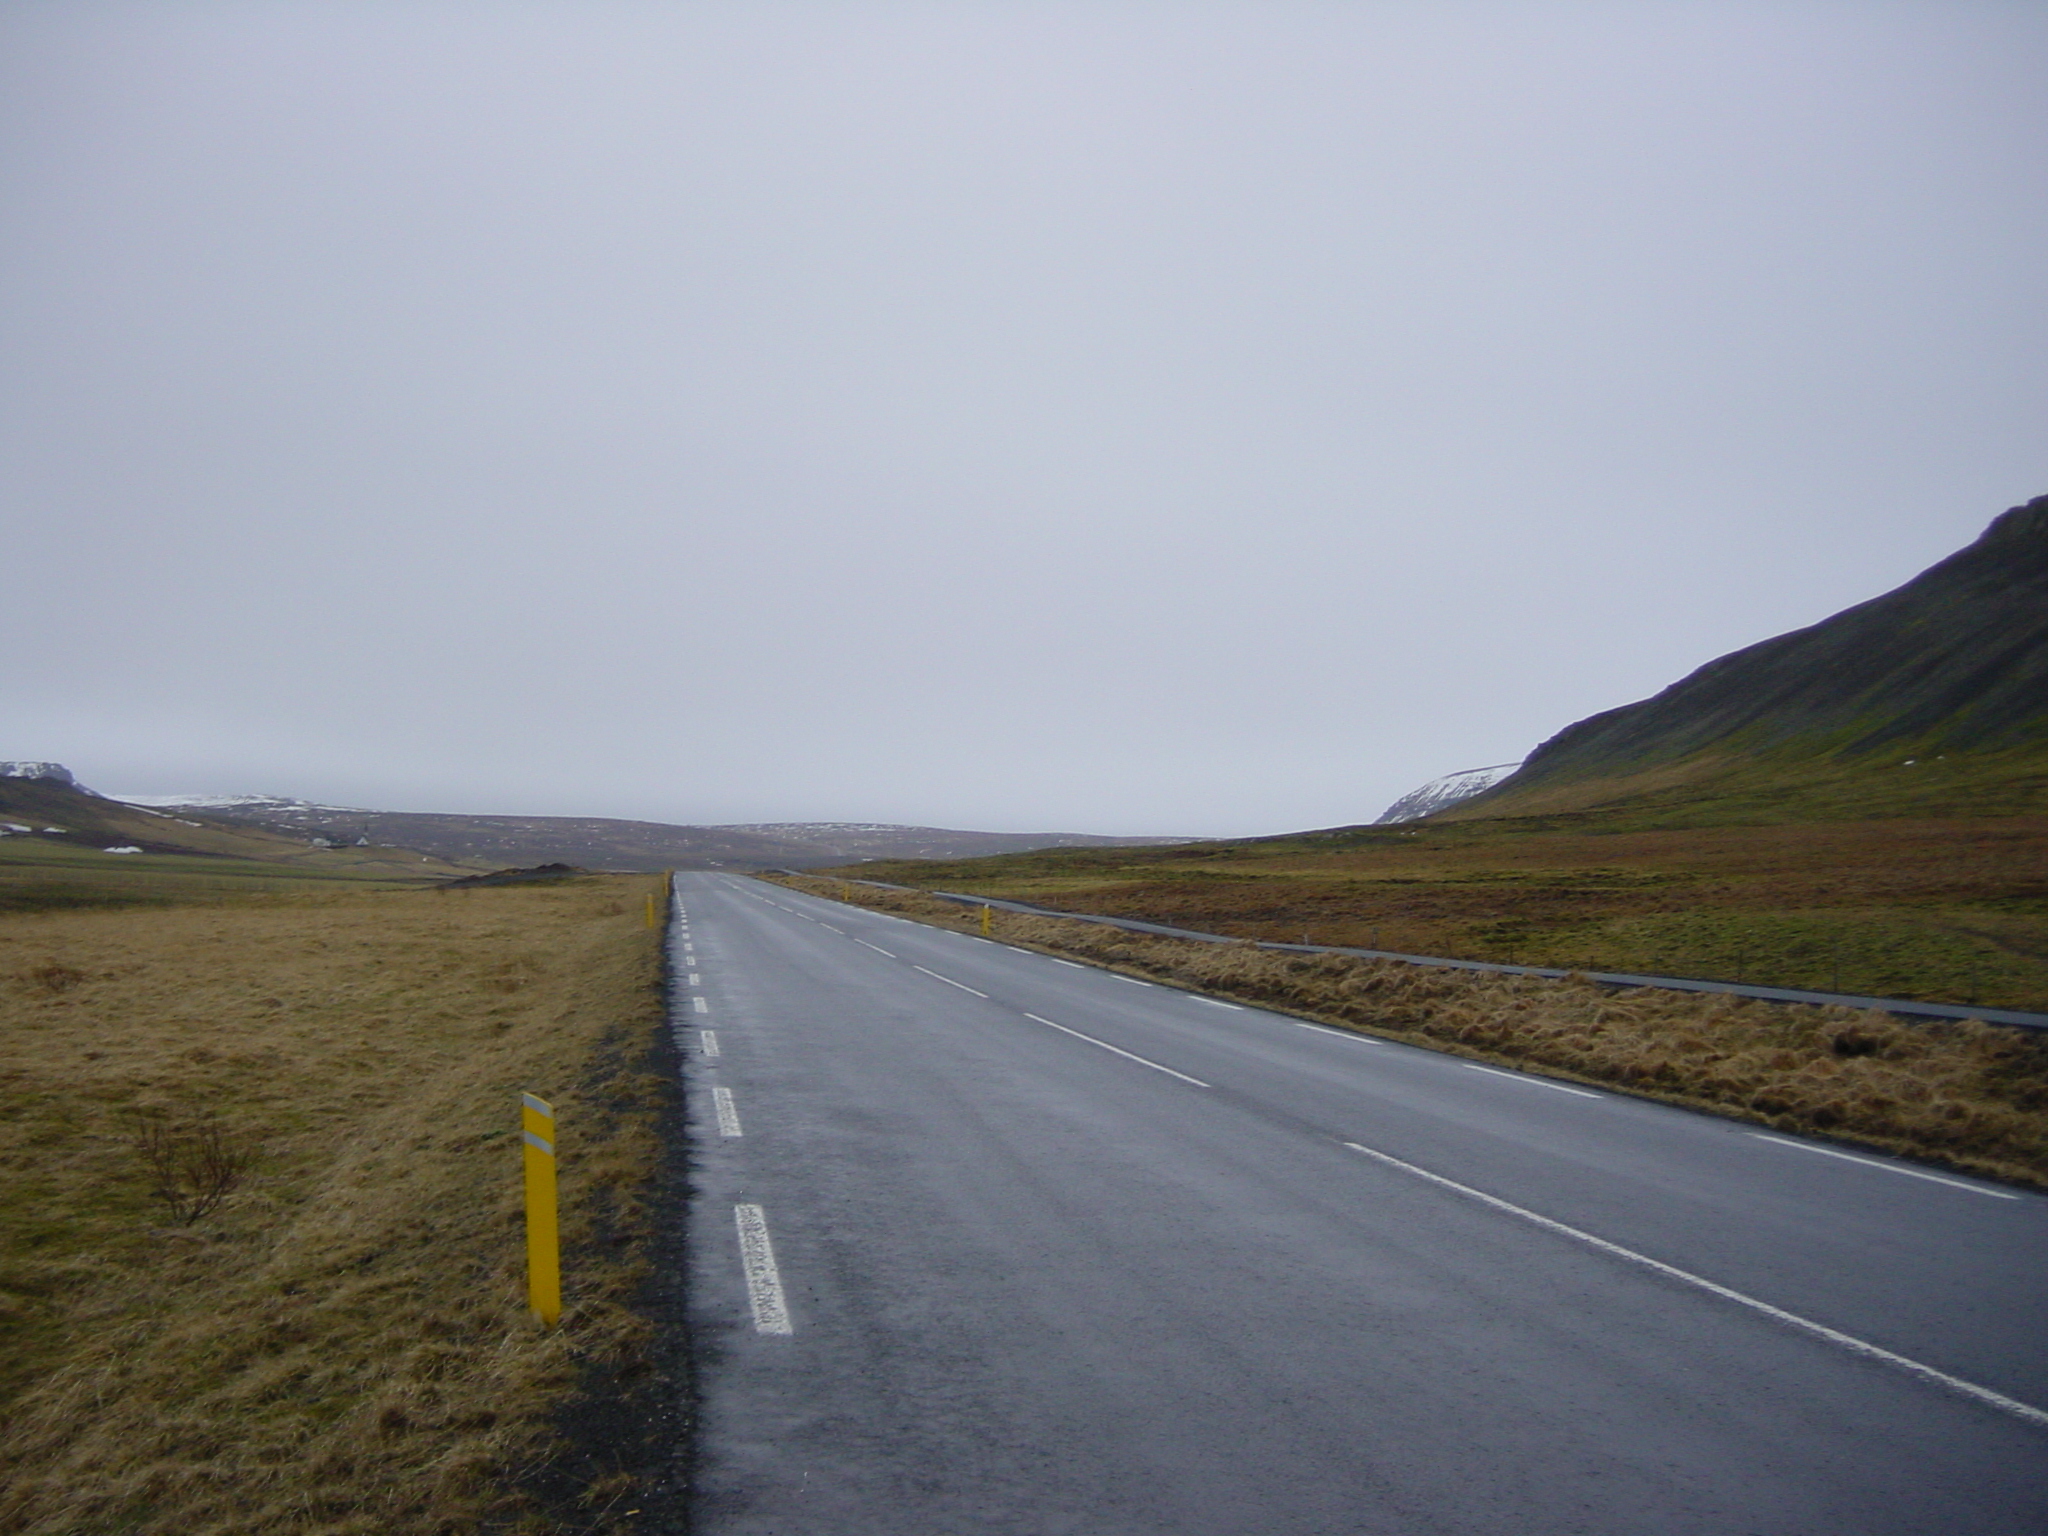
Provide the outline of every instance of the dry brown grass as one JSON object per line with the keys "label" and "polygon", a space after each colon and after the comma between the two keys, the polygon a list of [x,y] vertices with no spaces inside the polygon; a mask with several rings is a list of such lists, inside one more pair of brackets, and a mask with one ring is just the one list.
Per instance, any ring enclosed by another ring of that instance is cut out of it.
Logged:
{"label": "dry brown grass", "polygon": [[1056,850],[970,861],[877,863],[859,871],[871,878],[1155,922],[1236,937],[1326,944],[1561,968],[1734,980],[1777,986],[2048,1011],[2048,817],[2026,816],[1633,830],[1467,825],[1364,829],[1253,842],[1164,849]]}
{"label": "dry brown grass", "polygon": [[[1113,969],[1442,1050],[1758,1121],[1791,1132],[1826,1135],[1995,1177],[2048,1188],[2048,1038],[1969,1022],[1908,1024],[1889,1015],[1838,1008],[1793,1007],[1653,989],[1612,990],[1589,982],[1495,975],[1136,934],[1099,924],[996,912],[993,920],[1002,941],[1083,958]],[[920,894],[801,877],[784,883],[963,931],[978,931],[978,911]]]}
{"label": "dry brown grass", "polygon": [[[281,897],[222,906],[30,914],[0,918],[0,1084],[9,1112],[0,1133],[1,1529],[24,1533],[394,1533],[564,1529],[523,1491],[562,1449],[551,1424],[591,1372],[631,1362],[649,1327],[632,1309],[663,1085],[645,1069],[660,1016],[658,937],[642,925],[643,877],[610,877],[545,887]],[[525,1312],[517,1107],[521,1089],[552,1097],[559,1112],[567,1304],[561,1328],[544,1333]],[[240,1187],[195,1223],[168,1226],[132,1129],[137,1119],[214,1126],[259,1155]],[[578,1529],[603,1529],[602,1505],[628,1485],[594,1488]]]}

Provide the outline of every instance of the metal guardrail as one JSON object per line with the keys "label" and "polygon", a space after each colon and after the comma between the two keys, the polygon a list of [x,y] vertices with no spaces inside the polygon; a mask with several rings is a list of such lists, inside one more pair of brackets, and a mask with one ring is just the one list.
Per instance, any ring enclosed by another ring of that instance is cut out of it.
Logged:
{"label": "metal guardrail", "polygon": [[[1607,986],[1725,994],[1773,1003],[1874,1009],[1905,1018],[1966,1019],[2031,1030],[2048,1030],[2048,1014],[1965,1005],[1771,987],[1703,979],[1559,969],[1406,954],[1351,947],[1248,940],[1132,919],[1062,911],[1009,900],[933,890],[921,893],[968,905],[983,905],[1024,914],[1095,923],[1131,931],[1212,943],[1249,944],[1264,949],[1305,953],[1325,953],[1402,962],[1422,966],[1555,979],[1576,975]],[[887,889],[911,891],[919,889],[868,879],[849,882]]]}

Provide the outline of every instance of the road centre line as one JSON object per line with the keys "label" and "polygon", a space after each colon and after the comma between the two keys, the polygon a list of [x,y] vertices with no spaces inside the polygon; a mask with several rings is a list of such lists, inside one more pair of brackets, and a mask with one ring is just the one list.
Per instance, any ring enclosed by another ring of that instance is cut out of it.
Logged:
{"label": "road centre line", "polygon": [[1025,1017],[1058,1030],[1130,1060],[1201,1088],[1209,1089],[1212,1085],[1073,1029],[1037,1015],[1026,1012]]}
{"label": "road centre line", "polygon": [[989,995],[965,984],[939,974],[921,966],[913,965],[913,969],[979,997],[986,999]]}
{"label": "road centre line", "polygon": [[699,1031],[701,1052],[708,1057],[717,1057],[721,1054],[716,1031],[709,1029],[703,1029]]}
{"label": "road centre line", "polygon": [[701,986],[701,979],[699,974],[695,972],[688,973],[687,984],[693,987]]}
{"label": "road centre line", "polygon": [[1529,1210],[1371,1148],[1347,1141],[1342,1144],[1354,1151],[1600,1251],[1700,1289],[1866,1358],[1889,1364],[1927,1382],[2012,1415],[2038,1427],[2048,1428],[2048,1412],[1903,1356]]}
{"label": "road centre line", "polygon": [[841,929],[830,923],[824,922],[820,919],[820,926],[824,926],[829,930],[844,935],[845,930]]}
{"label": "road centre line", "polygon": [[867,941],[856,938],[855,942],[859,943],[882,955],[892,958],[896,958],[895,954]]}
{"label": "road centre line", "polygon": [[1748,1132],[1752,1137],[1779,1145],[1831,1157],[1888,1172],[1921,1179],[1977,1194],[2011,1200],[2020,1199],[2017,1193],[1992,1189],[1937,1175],[1845,1153],[1824,1147],[1758,1132]]}
{"label": "road centre line", "polygon": [[790,1335],[793,1331],[763,1211],[759,1204],[735,1204],[735,1218],[749,1300],[757,1333]]}
{"label": "road centre line", "polygon": [[1598,1099],[1604,1095],[1525,1074],[1504,1071],[1469,1062],[1461,1063],[1466,1069],[1478,1071],[1527,1085],[1542,1087],[1579,1096]]}
{"label": "road centre line", "polygon": [[694,1011],[701,1014],[709,1012],[708,1004],[705,998],[700,995],[692,999]]}
{"label": "road centre line", "polygon": [[743,1134],[731,1090],[723,1086],[713,1088],[714,1108],[721,1137],[737,1138]]}

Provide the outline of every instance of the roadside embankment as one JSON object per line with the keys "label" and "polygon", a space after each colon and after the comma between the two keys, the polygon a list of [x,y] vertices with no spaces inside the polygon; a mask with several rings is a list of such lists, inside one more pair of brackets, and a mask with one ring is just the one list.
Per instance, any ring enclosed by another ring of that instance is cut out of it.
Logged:
{"label": "roadside embankment", "polygon": [[[39,912],[0,917],[0,1167],[0,1528],[26,1533],[349,1533],[607,1530],[632,1477],[598,1470],[558,1430],[583,1396],[642,1371],[651,1328],[637,1309],[666,1086],[652,1056],[661,1015],[659,935],[643,919],[650,878],[613,876],[469,891],[347,892],[124,910]],[[522,1090],[554,1100],[560,1131],[566,1305],[560,1328],[546,1333],[526,1312],[518,1108]],[[209,1182],[226,1186],[210,1211],[189,1196]]]}
{"label": "roadside embankment", "polygon": [[[1824,1135],[1993,1177],[2048,1188],[2048,1037],[1969,1022],[1906,1023],[1875,1012],[1789,1006],[1644,988],[1619,993],[1588,981],[1479,974],[1330,954],[1310,955],[1133,933],[1099,924],[994,911],[992,929],[1002,941],[1079,958],[1127,973],[1469,1057],[1617,1089],[1805,1134]],[[965,932],[980,931],[980,913],[934,896],[814,877],[781,876],[777,883]]]}

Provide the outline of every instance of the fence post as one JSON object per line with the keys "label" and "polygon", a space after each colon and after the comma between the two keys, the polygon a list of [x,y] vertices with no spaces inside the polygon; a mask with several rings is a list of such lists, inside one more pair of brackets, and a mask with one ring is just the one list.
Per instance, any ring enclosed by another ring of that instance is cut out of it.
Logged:
{"label": "fence post", "polygon": [[554,1110],[549,1103],[531,1094],[522,1094],[522,1122],[526,1205],[529,1302],[532,1311],[546,1327],[555,1327],[561,1311]]}

